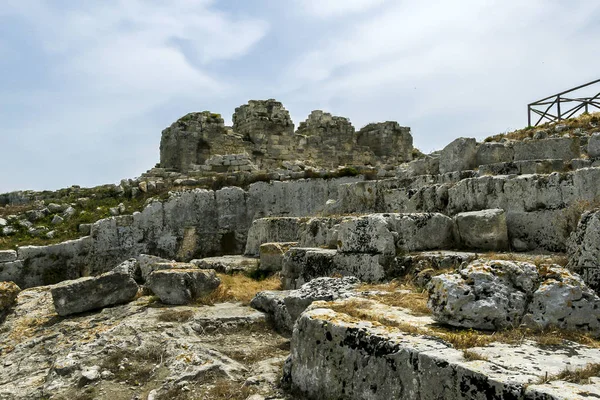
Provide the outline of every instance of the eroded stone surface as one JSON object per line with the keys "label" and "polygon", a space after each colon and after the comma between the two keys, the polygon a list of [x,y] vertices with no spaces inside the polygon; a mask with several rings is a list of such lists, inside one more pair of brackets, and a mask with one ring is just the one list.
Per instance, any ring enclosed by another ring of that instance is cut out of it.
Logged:
{"label": "eroded stone surface", "polygon": [[190,261],[190,263],[200,269],[212,269],[220,273],[232,274],[233,273],[248,273],[257,270],[260,262],[257,258],[241,256],[222,256],[218,257],[212,257]]}
{"label": "eroded stone surface", "polygon": [[509,243],[505,212],[501,209],[486,210],[460,213],[455,216],[455,220],[460,238],[461,245],[467,248],[481,250],[500,251],[508,249]]}
{"label": "eroded stone surface", "polygon": [[354,277],[335,278],[321,277],[310,281],[297,290],[275,291],[264,291],[257,294],[251,302],[251,306],[268,314],[276,327],[280,330],[286,332],[291,333],[295,322],[301,313],[311,304],[316,301],[330,301],[354,296],[357,294],[353,290],[359,285],[360,281]]}
{"label": "eroded stone surface", "polygon": [[220,280],[216,275],[215,270],[185,269],[166,269],[152,272],[149,277],[146,284],[151,291],[160,298],[161,302],[167,304],[180,305],[187,304],[201,297],[209,294],[217,288],[220,284]]}
{"label": "eroded stone surface", "polygon": [[118,271],[114,271],[95,277],[87,277],[72,281],[66,281],[51,287],[50,289],[56,311],[59,315],[64,316],[102,308],[109,306],[128,302],[134,299],[138,291],[138,285],[128,272]]}

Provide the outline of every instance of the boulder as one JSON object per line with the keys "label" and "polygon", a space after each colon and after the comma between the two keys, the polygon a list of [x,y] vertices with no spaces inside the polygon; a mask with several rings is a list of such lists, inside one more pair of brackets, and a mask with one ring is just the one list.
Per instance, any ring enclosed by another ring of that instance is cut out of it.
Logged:
{"label": "boulder", "polygon": [[51,292],[56,311],[60,316],[64,316],[103,308],[105,307],[128,302],[134,299],[138,291],[138,286],[134,279],[127,272],[119,271],[105,273],[97,277],[86,277],[75,280],[62,282],[52,287]]}
{"label": "boulder", "polygon": [[144,281],[141,270],[139,261],[135,257],[125,261],[121,263],[111,271],[118,273],[123,273],[128,275],[138,283],[143,283]]}
{"label": "boulder", "polygon": [[587,151],[590,158],[596,158],[600,157],[600,134],[594,134],[589,138],[587,147]]}
{"label": "boulder", "polygon": [[216,275],[215,270],[183,269],[169,269],[165,270],[157,270],[151,273],[147,281],[146,285],[154,294],[158,296],[163,303],[177,305],[187,304],[192,302],[197,299],[212,293],[220,284],[220,280]]}
{"label": "boulder", "polygon": [[536,329],[547,329],[558,328],[568,330],[584,331],[596,337],[600,336],[600,299],[593,290],[588,287],[578,275],[574,274],[563,268],[555,267],[548,267],[540,270],[540,276],[541,282],[538,288],[534,293],[523,321],[526,325]]}
{"label": "boulder", "polygon": [[297,245],[297,242],[287,242],[281,243],[276,242],[272,243],[265,243],[261,245],[259,249],[260,257],[260,261],[259,270],[263,271],[272,272],[281,271],[283,264],[283,258],[285,253],[292,247]]}
{"label": "boulder", "polygon": [[508,235],[506,217],[504,210],[500,209],[488,209],[486,210],[460,213],[455,216],[456,223],[461,243],[465,248],[488,251],[508,250]]}
{"label": "boulder", "polygon": [[200,269],[212,269],[220,273],[232,274],[233,273],[248,273],[257,270],[259,265],[259,261],[257,258],[241,256],[221,256],[219,257],[212,257],[193,260],[189,263]]}
{"label": "boulder", "polygon": [[477,149],[477,141],[473,138],[458,138],[445,147],[441,152],[439,168],[441,174],[456,171],[471,170],[476,167]]}
{"label": "boulder", "polygon": [[268,314],[277,329],[286,332],[291,333],[296,320],[305,309],[315,301],[332,301],[341,298],[351,297],[355,295],[354,289],[361,283],[356,277],[335,278],[321,277],[313,280],[303,285],[300,289],[283,291],[264,291],[257,294],[251,302],[252,307]]}
{"label": "boulder", "polygon": [[459,327],[494,330],[519,326],[528,302],[536,287],[538,279],[538,273],[535,265],[523,262],[497,261],[486,261],[478,260],[471,263],[467,267],[456,272],[433,277],[428,287],[430,296],[428,301],[428,305],[437,321]]}
{"label": "boulder", "polygon": [[336,250],[330,250],[314,248],[302,248],[292,247],[284,254],[282,272],[283,285],[284,289],[298,289],[305,283],[317,277],[329,276],[336,272],[334,262],[334,258],[337,252]]}

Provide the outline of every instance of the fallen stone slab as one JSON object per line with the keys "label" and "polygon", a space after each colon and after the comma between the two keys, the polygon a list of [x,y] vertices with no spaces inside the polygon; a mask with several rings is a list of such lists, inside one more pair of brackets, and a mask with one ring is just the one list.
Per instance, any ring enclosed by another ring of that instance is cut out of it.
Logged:
{"label": "fallen stone slab", "polygon": [[[140,254],[135,257],[138,261],[143,281],[145,281],[148,277],[155,269],[160,269],[157,267],[155,267],[155,264],[162,264],[162,268],[166,264],[173,264],[177,263],[173,260],[169,260],[161,257],[145,254]],[[166,267],[161,269],[167,269]]]}
{"label": "fallen stone slab", "polygon": [[126,272],[117,271],[119,272],[109,272],[96,277],[87,277],[69,281],[65,281],[51,287],[51,293],[56,311],[61,316],[65,316],[98,309],[118,304],[126,303],[134,299],[138,291],[138,286],[134,279]]}
{"label": "fallen stone slab", "polygon": [[259,259],[253,257],[237,256],[222,256],[218,257],[213,257],[191,260],[189,263],[200,269],[212,269],[220,273],[230,274],[235,273],[245,273],[257,270],[260,263]]}
{"label": "fallen stone slab", "polygon": [[360,284],[360,280],[354,277],[334,278],[323,277],[312,280],[296,290],[274,291],[267,291],[259,292],[250,303],[251,307],[264,312],[268,315],[278,330],[285,332],[291,333],[296,320],[303,311],[312,303],[319,300],[328,301],[355,296],[357,294],[353,290]]}
{"label": "fallen stone slab", "polygon": [[215,270],[183,269],[169,269],[165,270],[157,270],[151,273],[146,283],[147,287],[166,304],[178,305],[187,304],[214,291],[220,284],[220,280],[216,275]]}
{"label": "fallen stone slab", "polygon": [[472,249],[490,251],[498,251],[507,250],[509,245],[507,225],[505,211],[501,209],[490,209],[486,210],[468,212],[456,214],[455,218],[461,245],[467,248]]}
{"label": "fallen stone slab", "polygon": [[[587,384],[570,384],[551,378],[568,369],[577,370],[600,362],[600,350],[568,342],[549,351],[527,340],[520,345],[495,344],[485,347],[475,347],[468,350],[477,356],[467,359],[465,353],[430,335],[414,334],[414,327],[428,329],[434,322],[430,317],[415,317],[400,309],[372,302],[363,310],[367,317],[359,319],[335,308],[354,310],[353,298],[328,303],[321,302],[313,303],[298,319],[291,339],[291,356],[284,369],[284,382],[288,382],[292,388],[313,399],[385,400],[389,399],[512,400],[582,400],[591,398],[587,394],[600,392],[597,387]],[[372,321],[379,319],[387,321],[386,326]],[[538,383],[546,377],[550,381],[546,384]]]}
{"label": "fallen stone slab", "polygon": [[269,272],[274,272],[281,271],[283,264],[283,259],[284,255],[290,248],[298,245],[298,242],[276,242],[272,243],[262,243],[259,249],[260,257],[260,261],[259,270]]}

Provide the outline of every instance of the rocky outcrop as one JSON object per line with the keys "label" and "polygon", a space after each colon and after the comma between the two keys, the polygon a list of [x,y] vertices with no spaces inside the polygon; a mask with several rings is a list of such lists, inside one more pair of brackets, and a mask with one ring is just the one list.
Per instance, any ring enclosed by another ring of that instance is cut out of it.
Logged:
{"label": "rocky outcrop", "polygon": [[456,214],[455,219],[461,245],[470,249],[493,251],[497,251],[508,250],[509,244],[505,212],[501,209],[486,210],[462,213]]}
{"label": "rocky outcrop", "polygon": [[296,320],[305,309],[311,304],[316,301],[332,301],[341,298],[348,298],[356,295],[355,289],[360,282],[356,277],[333,278],[321,277],[310,281],[297,290],[271,291],[266,291],[258,293],[252,301],[250,305],[256,309],[265,312],[279,330],[286,332],[291,333]]}
{"label": "rocky outcrop", "polygon": [[600,299],[579,277],[558,266],[545,266],[539,269],[533,264],[522,262],[498,261],[476,261],[456,272],[433,277],[429,286],[430,295],[428,304],[436,320],[454,326],[481,329],[498,330],[517,327],[523,324],[538,330],[553,328],[584,331],[596,337],[600,337]]}
{"label": "rocky outcrop", "polygon": [[89,277],[71,281],[66,281],[52,287],[51,290],[54,306],[58,315],[65,316],[103,308],[105,307],[128,302],[134,299],[138,291],[138,285],[128,272],[121,271],[109,272],[96,277]]}
{"label": "rocky outcrop", "polygon": [[15,303],[17,297],[21,290],[17,285],[12,282],[0,282],[0,322],[4,321],[4,318],[10,309]]}
{"label": "rocky outcrop", "polygon": [[220,280],[216,275],[214,270],[184,269],[166,269],[152,272],[149,277],[146,286],[165,304],[179,305],[188,304],[204,296],[208,295],[216,289],[220,284]]}

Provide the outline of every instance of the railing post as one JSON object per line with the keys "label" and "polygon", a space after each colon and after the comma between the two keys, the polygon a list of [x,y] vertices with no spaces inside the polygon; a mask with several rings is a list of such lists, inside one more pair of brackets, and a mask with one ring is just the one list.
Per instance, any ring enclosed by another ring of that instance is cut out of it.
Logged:
{"label": "railing post", "polygon": [[532,126],[531,125],[531,105],[528,105],[528,127]]}
{"label": "railing post", "polygon": [[557,96],[557,113],[558,121],[562,121],[561,114],[560,97],[560,96],[561,95]]}

